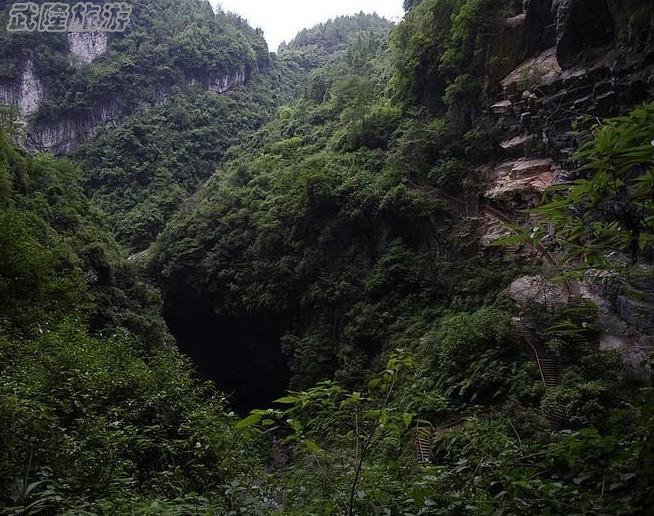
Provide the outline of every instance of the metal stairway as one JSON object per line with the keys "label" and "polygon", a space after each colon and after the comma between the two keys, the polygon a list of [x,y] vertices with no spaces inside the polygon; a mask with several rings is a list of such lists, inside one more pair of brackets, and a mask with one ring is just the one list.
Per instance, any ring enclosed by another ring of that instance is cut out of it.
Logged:
{"label": "metal stairway", "polygon": [[[547,389],[552,389],[560,385],[561,381],[561,367],[559,358],[550,348],[538,333],[535,325],[533,321],[529,319],[520,319],[518,324],[520,332],[526,343],[528,350],[537,363],[543,383]],[[544,414],[557,428],[565,428],[568,423],[568,414],[560,407],[553,407]]]}

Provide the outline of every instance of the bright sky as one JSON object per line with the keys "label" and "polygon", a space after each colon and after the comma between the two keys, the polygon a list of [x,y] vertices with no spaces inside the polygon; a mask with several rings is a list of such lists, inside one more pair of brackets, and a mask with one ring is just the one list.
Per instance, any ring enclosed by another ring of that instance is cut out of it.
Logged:
{"label": "bright sky", "polygon": [[276,51],[282,41],[290,41],[299,31],[340,15],[350,15],[362,11],[368,13],[375,13],[397,22],[403,15],[403,0],[210,0],[215,5],[221,5],[224,10],[238,13],[249,22],[251,26],[263,28],[271,51]]}

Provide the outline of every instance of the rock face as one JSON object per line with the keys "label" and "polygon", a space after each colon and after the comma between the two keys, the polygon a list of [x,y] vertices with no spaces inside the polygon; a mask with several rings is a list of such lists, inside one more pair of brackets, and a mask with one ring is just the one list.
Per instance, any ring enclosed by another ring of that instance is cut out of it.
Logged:
{"label": "rock face", "polygon": [[[99,99],[93,107],[85,111],[72,114],[64,114],[52,120],[35,119],[31,116],[37,112],[48,92],[35,74],[34,68],[31,62],[27,62],[20,80],[15,83],[0,85],[0,103],[17,106],[27,127],[27,150],[38,151],[49,151],[56,155],[66,154],[75,150],[78,146],[96,135],[100,128],[107,125],[118,124],[120,120],[129,114],[119,98]],[[198,74],[187,79],[187,87],[198,87],[217,94],[225,94],[231,90],[244,85],[247,81],[247,74],[243,69],[235,72],[220,75]],[[79,62],[90,64],[106,51],[106,35],[100,36],[90,33],[79,33],[70,40],[72,53]],[[147,103],[151,105],[157,105],[165,102],[170,92],[170,85],[163,85]]]}
{"label": "rock face", "polygon": [[555,45],[556,39],[556,33],[554,19],[552,11],[552,0],[524,0],[523,5],[524,10],[527,16],[528,28],[527,40],[526,44],[527,50],[527,56],[532,56],[538,54],[542,49],[549,48]]}
{"label": "rock face", "polygon": [[97,105],[92,109],[84,114],[80,114],[73,116],[65,116],[51,122],[42,121],[28,125],[28,142],[30,150],[41,151],[48,151],[56,155],[60,155],[69,153],[76,149],[80,144],[95,136],[101,127],[111,124],[117,124],[124,114],[122,106],[115,100],[108,100]]}
{"label": "rock face", "polygon": [[25,63],[21,78],[15,83],[0,85],[0,103],[11,105],[18,107],[22,116],[27,117],[35,113],[40,106],[44,96],[44,89],[39,79],[35,76],[33,62],[29,61]]}
{"label": "rock face", "polygon": [[[543,191],[552,185],[576,177],[578,165],[574,157],[576,150],[587,136],[574,125],[581,117],[600,118],[622,115],[638,104],[654,98],[654,3],[637,0],[524,0],[522,16],[509,12],[499,46],[506,57],[496,56],[500,62],[514,62],[517,55],[525,58],[497,82],[497,95],[490,97],[487,112],[494,120],[503,160],[484,166],[487,187],[483,191],[482,204],[508,208],[515,214],[538,203]],[[627,280],[620,281],[607,273],[582,281],[569,282],[566,291],[541,276],[519,278],[511,286],[509,294],[520,306],[537,305],[553,308],[566,306],[569,295],[590,301],[598,307],[598,325],[601,349],[620,351],[633,377],[646,378],[651,374],[646,358],[654,353],[654,266],[640,266],[632,270]],[[480,236],[482,244],[502,236],[501,228],[488,222]],[[531,228],[540,224],[538,220],[527,218],[512,221]],[[492,85],[494,69],[489,72]]]}
{"label": "rock face", "polygon": [[200,86],[208,91],[220,94],[223,94],[237,87],[245,85],[247,77],[245,70],[239,71],[222,75],[206,74],[198,74],[188,80],[188,85],[192,87]]}
{"label": "rock face", "polygon": [[495,62],[490,72],[494,80],[499,80],[527,57],[527,48],[524,44],[528,35],[529,27],[526,14],[523,13],[507,19],[506,18],[502,32],[495,46],[494,54],[503,57]]}
{"label": "rock face", "polygon": [[638,330],[648,334],[654,334],[654,305],[641,300],[634,299],[628,296],[620,296],[618,299],[618,310],[622,318],[632,326]]}
{"label": "rock face", "polygon": [[[127,115],[124,107],[118,99],[107,99],[97,103],[93,108],[83,113],[72,115],[66,115],[53,121],[41,121],[28,125],[28,137],[29,149],[37,151],[49,151],[56,155],[68,154],[73,151],[81,144],[94,137],[101,128],[110,125],[117,125],[123,117]],[[244,71],[240,71],[215,77],[195,77],[188,80],[188,86],[199,87],[217,94],[224,94],[233,89],[242,86],[246,83],[246,75]],[[153,105],[158,105],[164,103],[168,97],[170,88],[162,87],[149,102]]]}
{"label": "rock face", "polygon": [[551,282],[542,276],[530,276],[516,279],[510,287],[509,292],[510,297],[519,304],[524,306],[534,304],[550,309],[563,307],[567,304],[568,300],[563,288]]}
{"label": "rock face", "polygon": [[92,33],[82,32],[75,32],[67,34],[71,54],[81,62],[87,64],[92,62],[105,53],[107,49],[107,33],[103,32]]}
{"label": "rock face", "polygon": [[560,171],[551,159],[536,159],[522,158],[517,160],[504,162],[496,166],[492,173],[491,186],[485,193],[486,199],[510,201],[517,196],[521,196],[523,200],[528,201],[533,199],[537,201],[545,190],[555,184]]}
{"label": "rock face", "polygon": [[557,57],[560,65],[565,69],[579,64],[585,53],[596,56],[601,52],[601,48],[612,43],[615,39],[615,24],[608,5],[607,0],[561,0],[554,3],[553,8],[556,12],[557,40]]}

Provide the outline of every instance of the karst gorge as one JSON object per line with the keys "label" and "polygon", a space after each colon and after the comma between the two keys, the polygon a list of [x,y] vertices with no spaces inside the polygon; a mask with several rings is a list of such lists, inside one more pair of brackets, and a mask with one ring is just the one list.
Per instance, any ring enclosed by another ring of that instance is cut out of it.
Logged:
{"label": "karst gorge", "polygon": [[[0,515],[317,515],[648,515],[654,505],[654,7],[650,0],[404,0],[404,18],[393,22],[371,13],[337,17],[303,30],[277,50],[268,48],[263,31],[206,0],[133,0],[125,30],[16,30],[16,2],[0,1]],[[66,1],[58,5],[76,12],[81,3]]]}

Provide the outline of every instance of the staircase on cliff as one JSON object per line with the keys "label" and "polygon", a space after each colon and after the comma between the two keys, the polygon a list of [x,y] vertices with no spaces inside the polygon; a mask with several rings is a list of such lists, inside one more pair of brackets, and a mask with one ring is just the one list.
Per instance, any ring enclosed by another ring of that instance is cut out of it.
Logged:
{"label": "staircase on cliff", "polygon": [[419,426],[414,429],[413,441],[416,460],[420,464],[427,465],[432,463],[432,443],[434,439],[440,435],[450,432],[454,432],[463,429],[466,421],[464,417],[457,416],[447,418],[438,426]]}
{"label": "staircase on cliff", "polygon": [[[526,318],[516,320],[517,325],[529,352],[537,363],[543,383],[547,389],[553,389],[560,385],[561,379],[561,366],[559,357],[547,344],[538,332],[536,324],[532,319]],[[553,407],[545,412],[546,417],[558,428],[565,428],[569,422],[568,417],[564,409],[560,407]]]}

